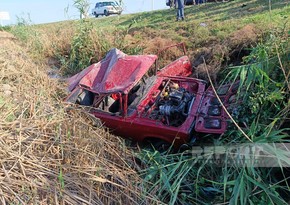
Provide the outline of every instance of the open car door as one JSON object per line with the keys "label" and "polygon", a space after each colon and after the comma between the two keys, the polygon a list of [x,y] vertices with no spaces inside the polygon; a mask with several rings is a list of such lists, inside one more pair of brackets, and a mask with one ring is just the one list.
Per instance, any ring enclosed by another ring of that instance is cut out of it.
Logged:
{"label": "open car door", "polygon": [[172,76],[176,77],[177,76],[187,77],[191,75],[192,73],[192,67],[190,62],[188,56],[183,56],[181,57],[169,64],[159,71],[157,73],[158,76]]}
{"label": "open car door", "polygon": [[[178,76],[187,77],[191,75],[192,73],[192,67],[189,59],[187,55],[186,57],[186,52],[185,45],[184,43],[180,43],[175,45],[169,46],[159,52],[158,56],[163,52],[173,47],[181,47],[181,48],[183,52],[183,56],[170,63],[157,72],[156,70],[156,75],[161,76],[174,76],[174,77]],[[159,65],[156,65],[156,69],[158,66]]]}

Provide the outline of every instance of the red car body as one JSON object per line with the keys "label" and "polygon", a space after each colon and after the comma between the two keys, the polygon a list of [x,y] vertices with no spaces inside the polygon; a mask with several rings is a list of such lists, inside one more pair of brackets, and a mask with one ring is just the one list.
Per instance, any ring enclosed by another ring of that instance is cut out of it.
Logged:
{"label": "red car body", "polygon": [[[149,78],[147,74],[157,59],[157,55],[127,55],[116,49],[112,49],[103,60],[88,67],[79,73],[69,79],[69,89],[71,92],[66,101],[91,107],[89,112],[99,119],[113,132],[118,135],[138,141],[142,141],[158,139],[170,143],[174,142],[175,146],[179,146],[197,137],[199,133],[209,133],[220,134],[226,131],[228,116],[222,108],[211,87],[206,88],[206,82],[202,80],[189,77],[193,71],[188,56],[183,56],[163,68],[154,75]],[[235,88],[228,86],[224,86],[222,90],[227,90],[219,96],[223,101],[224,105],[228,105],[235,92]]]}

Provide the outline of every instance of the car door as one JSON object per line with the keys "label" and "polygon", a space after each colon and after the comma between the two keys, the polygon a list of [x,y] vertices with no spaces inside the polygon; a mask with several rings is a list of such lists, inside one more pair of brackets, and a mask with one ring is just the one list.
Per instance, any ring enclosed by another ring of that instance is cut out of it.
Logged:
{"label": "car door", "polygon": [[175,76],[187,77],[191,75],[192,73],[192,67],[189,59],[188,56],[183,56],[181,57],[167,65],[159,71],[157,73],[158,76],[170,76],[177,77]]}
{"label": "car door", "polygon": [[[160,51],[159,54],[167,50],[175,47],[181,49],[182,52],[183,50],[183,56],[180,57],[174,61],[170,63],[158,71],[158,73],[156,70],[156,74],[161,77],[162,76],[170,76],[177,77],[175,76],[187,77],[191,75],[192,73],[192,66],[190,62],[189,58],[186,54],[186,50],[185,45],[184,43],[181,43],[170,46],[169,46]],[[156,69],[158,69],[158,65],[156,65]]]}
{"label": "car door", "polygon": [[103,2],[102,2],[98,3],[98,4],[96,8],[96,12],[98,15],[102,14],[102,12]]}
{"label": "car door", "polygon": [[103,2],[102,13],[103,14],[105,14],[105,9],[106,11],[109,4],[109,2]]}

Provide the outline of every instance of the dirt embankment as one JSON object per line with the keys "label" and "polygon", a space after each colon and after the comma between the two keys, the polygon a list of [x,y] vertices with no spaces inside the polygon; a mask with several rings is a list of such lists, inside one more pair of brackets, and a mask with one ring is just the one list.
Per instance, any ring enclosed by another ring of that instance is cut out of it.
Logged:
{"label": "dirt embankment", "polygon": [[249,55],[249,50],[245,50],[251,47],[256,44],[262,32],[257,30],[254,25],[250,24],[233,33],[230,37],[222,42],[210,42],[207,47],[202,47],[192,54],[192,64],[194,71],[194,77],[205,79],[207,79],[206,68],[208,70],[212,78],[216,81],[217,75],[223,67],[229,65],[229,64],[234,65],[241,65],[243,57]]}
{"label": "dirt embankment", "polygon": [[[223,40],[218,39],[203,43],[202,47],[198,48],[188,48],[188,54],[191,59],[191,61],[194,73],[193,72],[193,77],[207,79],[206,67],[214,81],[216,81],[217,75],[223,67],[230,65],[238,65],[242,64],[243,57],[249,55],[250,52],[248,48],[254,47],[264,31],[258,30],[254,24],[249,24],[232,33],[227,39]],[[159,58],[168,60],[161,65],[165,65],[169,63],[178,56],[182,54],[173,49],[169,49],[165,52],[161,52],[159,51],[171,45],[177,44],[172,39],[163,37],[161,34],[156,32],[146,33],[146,28],[142,37],[147,40],[140,41],[136,41],[133,37],[135,35],[141,35],[139,31],[133,31],[126,35],[126,40],[136,47],[140,46],[145,48],[143,52],[147,54],[159,54]],[[150,36],[151,38],[147,38]]]}
{"label": "dirt embankment", "polygon": [[[138,204],[141,199],[141,193],[139,186],[132,186],[140,181],[137,174],[128,165],[133,163],[127,156],[129,151],[122,145],[124,141],[110,135],[102,129],[92,127],[89,123],[89,116],[80,111],[67,114],[66,108],[59,98],[63,92],[56,81],[48,77],[44,68],[40,65],[34,63],[29,57],[13,36],[5,32],[0,32],[0,111],[1,115],[0,124],[0,191],[0,204],[112,204]],[[143,198],[142,201],[146,204],[148,200]]]}

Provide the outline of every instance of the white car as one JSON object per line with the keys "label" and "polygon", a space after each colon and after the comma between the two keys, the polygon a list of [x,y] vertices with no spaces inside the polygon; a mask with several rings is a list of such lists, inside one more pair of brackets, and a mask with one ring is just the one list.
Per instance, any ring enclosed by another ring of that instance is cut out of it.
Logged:
{"label": "white car", "polygon": [[108,16],[112,14],[116,14],[120,15],[121,14],[123,10],[121,6],[115,1],[104,1],[96,3],[94,10],[93,8],[92,10],[92,14],[96,17],[98,17],[100,15]]}

